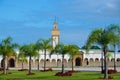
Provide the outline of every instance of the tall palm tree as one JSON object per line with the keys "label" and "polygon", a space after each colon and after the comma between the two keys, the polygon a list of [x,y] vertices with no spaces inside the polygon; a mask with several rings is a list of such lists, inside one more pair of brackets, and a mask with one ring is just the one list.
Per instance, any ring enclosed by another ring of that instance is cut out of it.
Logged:
{"label": "tall palm tree", "polygon": [[118,44],[120,41],[120,26],[118,25],[112,24],[111,26],[110,24],[112,31],[113,32],[119,37],[117,38],[113,38],[113,42],[111,43],[114,48],[114,70],[116,70],[116,48]]}
{"label": "tall palm tree", "polygon": [[44,72],[46,69],[46,52],[50,50],[52,47],[51,43],[52,39],[46,39],[48,40],[44,39],[39,39],[38,42],[38,44],[40,44],[42,49],[44,53]]}
{"label": "tall palm tree", "polygon": [[3,74],[7,74],[6,70],[7,66],[7,57],[8,57],[14,54],[15,52],[16,51],[14,49],[19,46],[15,43],[12,43],[12,38],[10,37],[7,38],[2,40],[2,42],[0,44],[0,55],[4,56],[3,57],[3,67],[4,69]]}
{"label": "tall palm tree", "polygon": [[74,71],[73,63],[74,65],[73,57],[76,55],[78,55],[82,52],[78,49],[81,49],[76,45],[68,45],[68,54],[69,54],[72,61],[72,71]]}
{"label": "tall palm tree", "polygon": [[64,58],[65,54],[69,53],[68,52],[68,45],[60,44],[59,44],[57,45],[56,46],[53,50],[52,49],[50,55],[57,53],[58,54],[62,55],[62,73],[66,72],[64,70]]}
{"label": "tall palm tree", "polygon": [[104,53],[104,70],[105,68],[104,77],[106,79],[108,79],[108,70],[107,59],[108,45],[112,43],[114,41],[112,40],[118,38],[118,36],[112,31],[117,28],[114,28],[110,26],[111,27],[109,27],[105,29],[97,29],[92,31],[88,38],[86,45],[87,50],[89,50],[92,45],[93,44],[97,44],[101,45]]}
{"label": "tall palm tree", "polygon": [[35,44],[31,43],[28,45],[23,45],[20,49],[20,53],[21,53],[27,57],[29,57],[29,70],[28,74],[31,74],[32,72],[31,64],[32,58],[33,57],[39,56],[38,55],[38,54],[35,47]]}

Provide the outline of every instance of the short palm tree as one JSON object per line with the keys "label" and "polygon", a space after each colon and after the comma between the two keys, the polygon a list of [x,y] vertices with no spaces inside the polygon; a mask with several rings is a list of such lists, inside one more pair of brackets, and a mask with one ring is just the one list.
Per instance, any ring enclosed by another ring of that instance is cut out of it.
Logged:
{"label": "short palm tree", "polygon": [[39,39],[37,43],[40,45],[42,50],[43,50],[44,54],[44,72],[46,69],[46,52],[49,51],[52,47],[51,43],[52,39],[46,39],[48,40],[44,39]]}
{"label": "short palm tree", "polygon": [[52,49],[50,55],[57,53],[58,54],[62,55],[62,73],[66,72],[64,70],[64,57],[66,53],[67,55],[68,51],[68,46],[63,44],[59,44],[57,45],[56,46],[53,50]]}
{"label": "short palm tree", "polygon": [[40,53],[38,52],[43,51],[43,47],[42,46],[39,42],[39,40],[38,40],[35,45],[36,45],[36,49],[38,53],[38,60],[37,69],[40,70],[39,66],[40,67],[39,61]]}
{"label": "short palm tree", "polygon": [[105,29],[97,29],[92,31],[88,38],[86,45],[87,50],[89,50],[93,43],[94,44],[99,44],[101,47],[102,45],[102,47],[104,54],[104,70],[105,68],[104,77],[106,79],[108,79],[108,70],[107,59],[108,45],[112,43],[114,41],[112,40],[118,38],[118,36],[113,32],[114,28],[115,30],[116,28],[109,26],[111,27],[109,27]]}
{"label": "short palm tree", "polygon": [[31,43],[29,45],[25,45],[21,46],[20,50],[20,54],[21,52],[24,56],[29,57],[29,70],[28,74],[31,74],[32,72],[31,64],[32,58],[33,57],[34,57],[38,56],[38,52],[36,51],[35,44]]}
{"label": "short palm tree", "polygon": [[7,74],[6,70],[7,66],[7,57],[8,57],[14,54],[15,52],[16,51],[14,49],[19,46],[15,43],[10,43],[12,42],[12,38],[10,37],[7,38],[2,40],[2,42],[0,44],[0,55],[4,56],[3,57],[3,67],[4,69],[3,74]]}
{"label": "short palm tree", "polygon": [[24,69],[24,62],[27,62],[27,59],[23,53],[19,53],[18,58],[19,62],[20,60],[21,62],[22,69]]}
{"label": "short palm tree", "polygon": [[69,54],[72,61],[72,71],[74,71],[74,66],[73,68],[74,63],[73,58],[75,55],[79,55],[81,53],[80,48],[76,45],[68,45],[68,54]]}

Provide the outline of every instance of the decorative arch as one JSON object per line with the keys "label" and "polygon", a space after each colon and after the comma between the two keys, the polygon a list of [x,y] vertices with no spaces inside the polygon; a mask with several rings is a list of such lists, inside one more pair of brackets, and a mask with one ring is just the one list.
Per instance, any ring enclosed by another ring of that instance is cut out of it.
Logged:
{"label": "decorative arch", "polygon": [[78,66],[81,66],[81,57],[80,59],[79,57],[75,59],[75,63],[77,64],[74,65]]}
{"label": "decorative arch", "polygon": [[99,59],[97,58],[95,58],[95,62],[99,62]]}
{"label": "decorative arch", "polygon": [[61,60],[59,59],[57,59],[57,62],[61,62]]}
{"label": "decorative arch", "polygon": [[114,58],[113,59],[112,57],[111,62],[114,62]]}
{"label": "decorative arch", "polygon": [[15,67],[15,61],[12,57],[9,61],[9,67]]}
{"label": "decorative arch", "polygon": [[1,61],[1,67],[3,67],[3,58]]}
{"label": "decorative arch", "polygon": [[94,59],[92,58],[90,58],[90,62],[94,62]]}
{"label": "decorative arch", "polygon": [[50,59],[46,59],[46,61],[50,62]]}
{"label": "decorative arch", "polygon": [[43,59],[40,60],[41,62],[45,60]]}
{"label": "decorative arch", "polygon": [[117,62],[120,62],[120,58],[117,58]]}
{"label": "decorative arch", "polygon": [[88,61],[88,58],[85,58],[84,61]]}
{"label": "decorative arch", "polygon": [[52,59],[52,62],[56,62],[56,60],[54,59]]}

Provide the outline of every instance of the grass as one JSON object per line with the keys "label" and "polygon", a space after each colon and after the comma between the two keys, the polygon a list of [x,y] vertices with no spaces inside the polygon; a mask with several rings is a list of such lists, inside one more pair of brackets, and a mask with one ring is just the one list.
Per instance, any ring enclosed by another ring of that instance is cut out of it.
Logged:
{"label": "grass", "polygon": [[[69,77],[62,77],[54,76],[58,71],[47,72],[33,71],[35,74],[36,75],[27,75],[28,71],[22,71],[11,70],[7,71],[13,73],[11,74],[3,75],[1,71],[0,74],[0,80],[100,80],[97,78],[102,77],[104,77],[102,76],[104,75],[99,72],[81,72],[73,73],[73,75]],[[116,74],[112,74],[110,75],[114,77],[114,80],[119,80],[120,78],[120,74],[118,73]]]}

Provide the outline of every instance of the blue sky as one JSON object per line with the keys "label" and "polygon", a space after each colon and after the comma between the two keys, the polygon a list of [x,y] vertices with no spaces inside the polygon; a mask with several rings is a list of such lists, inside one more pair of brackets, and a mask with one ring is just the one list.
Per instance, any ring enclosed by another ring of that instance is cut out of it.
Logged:
{"label": "blue sky", "polygon": [[120,25],[120,0],[0,0],[0,40],[1,40],[9,36],[10,36],[13,38],[14,42],[17,42],[21,44],[26,44],[31,42],[35,42],[40,38],[44,38],[46,39],[51,37],[51,31],[53,27],[53,22],[54,24],[55,17],[57,17],[58,26],[60,30],[61,34],[61,42],[67,44],[76,44],[80,46],[84,45],[89,34],[93,29],[102,27],[102,28],[106,27],[111,24],[116,24]]}

